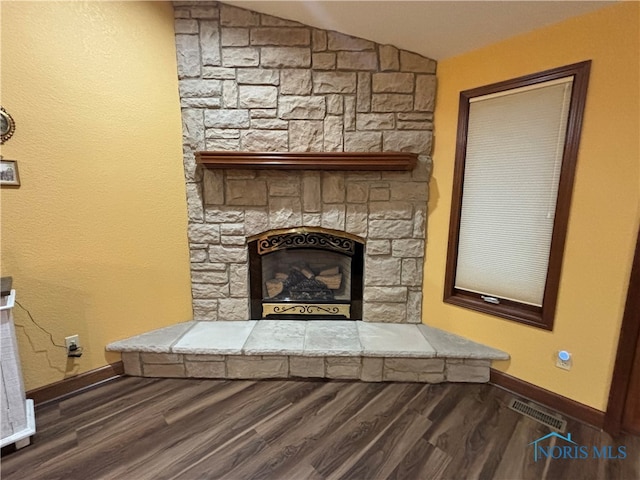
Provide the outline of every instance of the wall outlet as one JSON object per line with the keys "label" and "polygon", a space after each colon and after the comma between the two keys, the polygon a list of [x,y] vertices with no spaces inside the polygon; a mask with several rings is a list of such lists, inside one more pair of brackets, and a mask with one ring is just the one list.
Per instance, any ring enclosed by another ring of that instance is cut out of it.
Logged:
{"label": "wall outlet", "polygon": [[569,352],[562,350],[557,353],[556,358],[556,367],[567,370],[571,370],[572,366],[572,356]]}
{"label": "wall outlet", "polygon": [[80,346],[79,339],[79,335],[73,335],[71,336],[65,337],[65,344],[68,352],[72,351],[72,345],[75,345],[76,348],[73,350],[77,350]]}

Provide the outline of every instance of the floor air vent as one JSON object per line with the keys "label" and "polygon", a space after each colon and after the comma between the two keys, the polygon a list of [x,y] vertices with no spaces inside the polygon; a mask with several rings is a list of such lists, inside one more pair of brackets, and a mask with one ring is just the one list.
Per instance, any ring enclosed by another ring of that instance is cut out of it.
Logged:
{"label": "floor air vent", "polygon": [[549,427],[553,430],[560,432],[564,432],[566,428],[566,421],[559,416],[550,414],[546,412],[536,405],[523,402],[523,401],[513,398],[509,404],[509,408],[538,422]]}

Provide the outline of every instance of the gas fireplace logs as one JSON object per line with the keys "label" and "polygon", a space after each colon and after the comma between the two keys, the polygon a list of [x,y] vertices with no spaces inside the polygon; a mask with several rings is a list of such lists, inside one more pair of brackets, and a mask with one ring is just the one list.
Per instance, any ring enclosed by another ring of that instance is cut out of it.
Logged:
{"label": "gas fireplace logs", "polygon": [[334,298],[334,291],[340,290],[342,282],[342,274],[339,267],[335,266],[321,269],[317,276],[308,265],[294,265],[287,268],[280,267],[272,279],[266,280],[266,287],[268,298],[284,297],[297,300],[312,299],[321,299],[330,300]]}

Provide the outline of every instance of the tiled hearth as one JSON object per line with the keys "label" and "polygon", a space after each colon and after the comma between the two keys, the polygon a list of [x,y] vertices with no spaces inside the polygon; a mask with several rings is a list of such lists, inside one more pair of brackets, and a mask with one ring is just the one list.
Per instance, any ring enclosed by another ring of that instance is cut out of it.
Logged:
{"label": "tiled hearth", "polygon": [[352,379],[371,382],[390,381],[411,381],[427,383],[456,382],[488,382],[491,360],[508,360],[508,354],[426,325],[393,324],[349,321],[319,321],[263,320],[251,321],[186,322],[115,342],[107,346],[107,350],[122,352],[126,374],[135,376],[249,379],[284,378],[290,377]]}

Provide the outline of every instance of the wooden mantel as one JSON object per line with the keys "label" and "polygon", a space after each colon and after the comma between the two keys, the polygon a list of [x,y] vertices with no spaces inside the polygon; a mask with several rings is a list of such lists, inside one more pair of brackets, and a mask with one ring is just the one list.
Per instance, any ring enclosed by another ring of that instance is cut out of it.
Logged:
{"label": "wooden mantel", "polygon": [[201,151],[196,153],[196,163],[200,164],[209,169],[277,169],[332,170],[366,170],[370,171],[381,170],[408,171],[416,167],[418,155],[414,153],[398,152],[317,152],[247,152]]}

